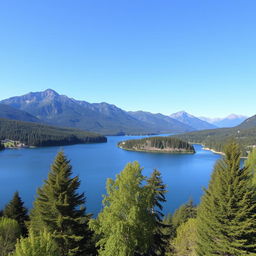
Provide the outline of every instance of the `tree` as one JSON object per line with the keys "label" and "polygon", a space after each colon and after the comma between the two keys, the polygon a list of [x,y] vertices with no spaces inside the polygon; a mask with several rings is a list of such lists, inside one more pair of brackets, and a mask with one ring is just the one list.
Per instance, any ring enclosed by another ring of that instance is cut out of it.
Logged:
{"label": "tree", "polygon": [[177,234],[175,238],[172,243],[174,248],[174,256],[185,256],[183,255],[190,256],[197,256],[196,251],[196,238],[197,240],[196,233],[196,219],[194,218],[189,218],[186,222],[181,224],[177,229]]}
{"label": "tree", "polygon": [[256,255],[256,192],[252,185],[252,181],[250,172],[248,168],[240,168],[240,154],[239,146],[234,142],[232,142],[225,147],[225,156],[216,163],[208,188],[203,195],[198,211],[198,237],[197,252],[198,256],[225,255],[239,256],[244,255]]}
{"label": "tree", "polygon": [[18,192],[15,192],[13,198],[6,206],[3,211],[3,216],[8,218],[16,220],[20,226],[21,232],[22,235],[25,236],[27,235],[27,231],[26,222],[29,220],[27,210],[24,206],[24,202],[21,199]]}
{"label": "tree", "polygon": [[2,144],[1,140],[0,143],[0,151],[5,149],[5,148],[4,144]]}
{"label": "tree", "polygon": [[54,242],[51,234],[45,230],[40,232],[39,231],[39,235],[37,235],[31,230],[28,237],[26,238],[22,238],[16,243],[15,250],[12,256],[60,256],[59,250],[55,243]]}
{"label": "tree", "polygon": [[256,148],[255,148],[249,153],[248,158],[245,162],[245,166],[249,169],[249,171],[252,175],[253,179],[253,183],[256,187]]}
{"label": "tree", "polygon": [[163,218],[164,216],[162,212],[163,208],[162,203],[166,202],[165,195],[166,191],[167,192],[165,183],[163,184],[160,172],[158,170],[154,170],[150,177],[147,181],[146,189],[148,189],[149,203],[150,201],[151,207],[151,212],[154,222],[155,220],[154,226],[154,230],[152,230],[153,236],[153,240],[147,253],[147,255],[164,255],[167,246],[169,235],[165,233],[164,228],[169,228],[171,227],[163,222]]}
{"label": "tree", "polygon": [[192,200],[189,200],[188,202],[180,206],[174,213],[172,217],[172,222],[175,229],[176,230],[180,225],[184,223],[190,218],[195,218],[196,216],[196,212],[197,210],[195,205],[194,205]]}
{"label": "tree", "polygon": [[61,253],[61,256],[73,256],[90,255],[93,249],[91,243],[92,232],[89,230],[88,225],[89,215],[86,214],[84,205],[85,201],[85,197],[83,193],[82,194],[76,193],[80,185],[80,182],[77,176],[72,178],[72,168],[69,161],[65,156],[63,152],[59,152],[51,168],[51,170],[45,183],[37,192],[38,196],[36,199],[31,215],[31,229],[38,234],[38,231],[44,229],[53,234],[53,238],[60,249]]}
{"label": "tree", "polygon": [[155,221],[151,214],[152,204],[149,197],[147,188],[141,184],[145,181],[145,177],[142,174],[142,170],[138,162],[128,163],[122,172],[116,176],[116,180],[108,179],[106,185],[107,193],[104,197],[103,202],[103,209],[95,220],[90,220],[90,226],[100,237],[100,238],[97,244],[99,247],[99,256],[130,256],[139,255],[147,252],[148,251],[153,240],[153,233]]}
{"label": "tree", "polygon": [[15,220],[3,217],[1,217],[0,220],[0,255],[2,256],[6,256],[14,250],[16,241],[19,238],[21,234],[20,232],[20,228],[18,222]]}

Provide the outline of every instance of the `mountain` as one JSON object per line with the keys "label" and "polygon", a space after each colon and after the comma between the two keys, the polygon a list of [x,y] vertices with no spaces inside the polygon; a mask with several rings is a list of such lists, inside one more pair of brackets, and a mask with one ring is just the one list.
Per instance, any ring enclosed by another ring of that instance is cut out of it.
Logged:
{"label": "mountain", "polygon": [[234,127],[240,124],[245,120],[248,118],[248,117],[241,115],[232,114],[224,118],[214,118],[200,117],[200,119],[201,119],[216,126],[220,128],[229,127]]}
{"label": "mountain", "polygon": [[187,141],[191,143],[198,143],[202,144],[206,147],[214,150],[219,152],[223,152],[224,147],[225,143],[229,141],[234,139],[238,142],[241,147],[242,152],[243,156],[247,156],[248,151],[249,151],[254,147],[256,147],[256,115],[255,115],[245,120],[242,124],[234,127],[224,128],[212,129],[208,130],[191,132],[182,134],[177,136],[179,138]]}
{"label": "mountain", "polygon": [[239,126],[236,127],[244,129],[252,128],[256,127],[256,115],[255,115],[251,117],[242,122]]}
{"label": "mountain", "polygon": [[145,123],[153,129],[158,133],[162,132],[163,133],[168,133],[172,128],[173,132],[179,132],[183,131],[183,132],[195,130],[194,128],[187,125],[179,121],[167,116],[163,115],[159,113],[157,114],[153,114],[149,112],[139,111],[129,111],[128,113],[133,117]]}
{"label": "mountain", "polygon": [[192,115],[191,115],[184,111],[181,111],[170,115],[170,117],[179,121],[191,127],[195,130],[200,130],[211,129],[216,128],[216,126],[198,118]]}
{"label": "mountain", "polygon": [[4,119],[0,118],[0,140],[10,140],[19,141],[29,146],[58,146],[75,144],[90,143],[105,142],[107,141],[106,137],[97,134],[79,130],[70,128],[63,128],[50,126],[42,124],[12,120]]}
{"label": "mountain", "polygon": [[17,120],[31,122],[40,122],[40,120],[34,116],[26,112],[12,107],[4,104],[0,104],[0,118],[4,118],[12,120]]}
{"label": "mountain", "polygon": [[191,128],[179,123],[165,127],[149,124],[148,122],[140,120],[136,118],[127,112],[119,108],[114,105],[103,102],[104,103],[89,103],[85,101],[79,101],[68,97],[64,95],[60,95],[52,89],[48,89],[42,92],[32,92],[22,96],[14,97],[1,101],[0,103],[8,105],[17,109],[25,111],[36,117],[46,123],[59,126],[80,128],[79,129],[96,132],[107,135],[132,134],[138,134],[182,132],[191,130]]}

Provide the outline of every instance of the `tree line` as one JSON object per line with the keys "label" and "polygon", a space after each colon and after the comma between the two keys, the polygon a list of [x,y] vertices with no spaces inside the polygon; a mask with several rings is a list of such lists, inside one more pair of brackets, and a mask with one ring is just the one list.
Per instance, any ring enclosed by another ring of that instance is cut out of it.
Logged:
{"label": "tree line", "polygon": [[97,134],[79,130],[70,128],[63,128],[51,126],[35,123],[4,119],[0,119],[0,141],[2,140],[9,139],[15,141],[19,141],[29,146],[51,146],[68,145],[82,143],[86,143],[105,142],[107,141],[106,137]]}
{"label": "tree line", "polygon": [[1,213],[0,226],[0,256],[91,256],[95,255],[104,256],[208,256],[216,255],[235,256],[256,255],[256,150],[252,151],[242,167],[240,163],[241,152],[237,143],[232,142],[225,146],[225,155],[216,163],[207,189],[205,189],[199,205],[197,206],[191,201],[183,205],[172,214],[163,215],[162,211],[167,190],[158,170],[154,170],[149,178],[142,174],[142,169],[138,162],[128,163],[115,179],[108,179],[106,183],[106,193],[102,201],[103,206],[101,211],[95,220],[86,210],[85,203],[86,199],[84,194],[78,192],[80,181],[78,177],[73,175],[70,163],[63,152],[59,152],[42,187],[38,189],[36,198],[29,215],[17,191]]}

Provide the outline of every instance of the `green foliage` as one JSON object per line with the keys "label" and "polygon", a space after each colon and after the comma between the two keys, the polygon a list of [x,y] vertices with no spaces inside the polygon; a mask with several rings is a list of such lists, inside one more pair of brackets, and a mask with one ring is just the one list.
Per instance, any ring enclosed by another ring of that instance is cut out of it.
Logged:
{"label": "green foliage", "polygon": [[197,213],[197,210],[195,205],[194,205],[192,200],[189,201],[189,202],[180,206],[174,213],[172,217],[172,223],[175,230],[182,224],[186,222],[189,218],[195,218]]}
{"label": "green foliage", "polygon": [[245,165],[248,169],[249,173],[251,173],[253,181],[253,183],[256,187],[256,149],[255,147],[249,155],[248,154],[248,158],[245,162]]}
{"label": "green foliage", "polygon": [[24,237],[27,233],[27,228],[25,223],[28,221],[28,217],[27,210],[24,206],[24,204],[20,197],[18,192],[15,192],[15,193],[12,200],[8,203],[3,211],[3,216],[8,218],[13,219],[17,221],[20,227],[21,233]]}
{"label": "green foliage", "polygon": [[21,234],[19,225],[16,220],[11,219],[3,217],[1,217],[0,220],[0,255],[2,256],[6,256],[13,251],[15,247],[16,241],[20,236]]}
{"label": "green foliage", "polygon": [[164,255],[167,243],[169,236],[170,235],[166,233],[164,229],[166,229],[170,227],[167,223],[163,223],[163,216],[162,212],[163,208],[162,203],[166,202],[165,195],[166,191],[167,192],[165,184],[163,184],[160,172],[158,170],[154,170],[149,179],[147,179],[147,184],[145,188],[148,190],[149,200],[149,201],[151,205],[151,213],[155,221],[154,228],[152,231],[153,237],[153,239],[151,243],[150,248],[147,253],[148,256],[151,255]]}
{"label": "green foliage", "polygon": [[80,182],[77,176],[73,178],[71,177],[72,173],[72,168],[65,156],[63,152],[59,152],[51,168],[48,178],[42,188],[38,189],[38,196],[34,204],[34,207],[31,213],[31,229],[38,234],[38,231],[45,229],[49,232],[53,234],[53,238],[60,249],[61,253],[61,256],[73,256],[90,255],[92,249],[91,242],[92,233],[88,228],[88,222],[89,216],[86,215],[84,206],[85,200],[84,194],[76,193],[80,185]]}
{"label": "green foliage", "polygon": [[10,256],[58,256],[62,255],[59,252],[58,248],[54,242],[50,233],[45,230],[41,231],[38,236],[32,231],[29,232],[29,236],[26,238],[21,238],[16,244],[14,253]]}
{"label": "green foliage", "polygon": [[225,148],[225,155],[223,159],[219,160],[215,166],[210,182],[209,186],[202,198],[198,211],[198,241],[197,256],[226,255],[238,256],[245,255],[256,255],[256,191],[252,187],[252,180],[249,168],[240,168],[240,158],[241,154],[238,146],[234,141]]}
{"label": "green foliage", "polygon": [[187,222],[181,224],[177,229],[177,234],[173,242],[174,252],[173,256],[197,256],[196,251],[197,232],[196,229],[196,220],[195,218],[191,218],[187,220]]}
{"label": "green foliage", "polygon": [[238,126],[231,128],[224,128],[208,130],[199,131],[191,132],[175,136],[180,139],[187,141],[191,143],[197,143],[202,144],[206,147],[214,150],[218,152],[224,152],[225,145],[232,140],[236,140],[240,146],[241,150],[242,156],[247,156],[250,151],[255,144],[256,146],[256,127],[252,127],[248,128],[243,126]]}
{"label": "green foliage", "polygon": [[142,185],[142,183],[146,179],[142,174],[142,170],[138,162],[137,162],[127,164],[123,171],[116,176],[116,180],[108,179],[106,187],[107,191],[107,195],[104,196],[103,205],[103,210],[99,214],[97,220],[90,220],[90,226],[100,237],[100,238],[97,244],[99,247],[99,256],[132,256],[145,253],[148,251],[153,240],[153,233],[155,226],[155,218],[152,214],[152,198],[147,187]]}
{"label": "green foliage", "polygon": [[27,145],[32,146],[44,146],[67,145],[81,143],[106,142],[106,138],[97,134],[92,133],[78,130],[76,129],[62,128],[44,125],[35,123],[10,120],[0,118],[0,140],[8,139],[21,142]]}
{"label": "green foliage", "polygon": [[141,139],[129,140],[123,141],[118,143],[118,146],[122,148],[122,149],[140,151],[145,151],[145,152],[149,151],[155,152],[153,151],[160,152],[182,153],[195,153],[194,147],[188,143],[179,139],[173,137],[167,136],[169,137],[149,137]]}

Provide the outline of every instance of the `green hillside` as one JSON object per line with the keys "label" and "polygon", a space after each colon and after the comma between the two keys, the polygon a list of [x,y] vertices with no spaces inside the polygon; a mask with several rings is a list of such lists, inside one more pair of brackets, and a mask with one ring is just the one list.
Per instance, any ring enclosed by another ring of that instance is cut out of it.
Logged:
{"label": "green hillside", "polygon": [[27,122],[17,121],[5,119],[0,119],[0,140],[11,139],[9,140],[19,141],[29,146],[52,146],[67,145],[85,143],[90,143],[105,142],[107,141],[106,137],[94,133],[82,131],[75,129],[54,127],[40,124]]}
{"label": "green hillside", "polygon": [[149,137],[141,139],[129,140],[123,141],[118,143],[118,146],[123,149],[127,150],[136,151],[146,152],[167,153],[195,153],[194,147],[188,143],[179,139],[173,137],[167,136],[169,137]]}
{"label": "green hillside", "polygon": [[226,128],[207,130],[187,133],[176,136],[174,136],[178,138],[187,141],[191,143],[197,143],[202,144],[206,147],[214,150],[219,152],[223,152],[225,143],[229,141],[234,139],[240,144],[243,156],[247,156],[248,152],[256,145],[256,127],[250,128],[243,128],[243,126],[238,126],[233,128]]}

